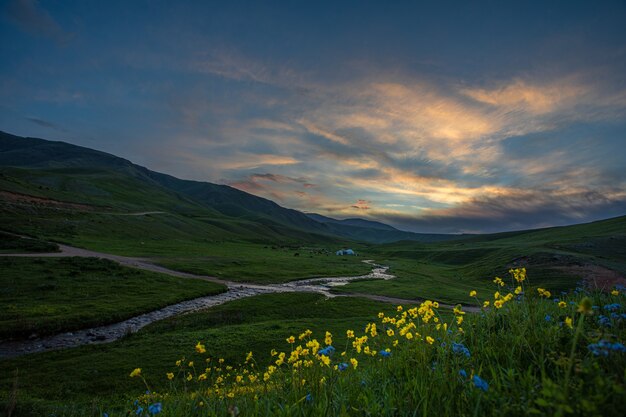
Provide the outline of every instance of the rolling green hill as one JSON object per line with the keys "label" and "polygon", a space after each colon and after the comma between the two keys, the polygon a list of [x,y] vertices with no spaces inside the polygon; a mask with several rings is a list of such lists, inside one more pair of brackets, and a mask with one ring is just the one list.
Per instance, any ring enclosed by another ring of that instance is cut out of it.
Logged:
{"label": "rolling green hill", "polygon": [[[381,230],[381,225],[357,219],[340,223],[329,223],[316,220],[299,211],[285,208],[269,200],[249,194],[228,186],[180,179],[136,165],[127,160],[102,152],[62,142],[20,137],[0,132],[0,193],[0,198],[5,201],[31,202],[44,206],[96,212],[124,211],[129,212],[164,211],[172,214],[202,218],[205,223],[223,230],[227,236],[234,233],[239,239],[264,240],[293,239],[312,242],[342,240],[355,240],[377,243],[409,239],[428,242],[449,239],[450,235],[436,235],[402,232],[385,225],[388,230]],[[32,197],[43,199],[36,202]]]}

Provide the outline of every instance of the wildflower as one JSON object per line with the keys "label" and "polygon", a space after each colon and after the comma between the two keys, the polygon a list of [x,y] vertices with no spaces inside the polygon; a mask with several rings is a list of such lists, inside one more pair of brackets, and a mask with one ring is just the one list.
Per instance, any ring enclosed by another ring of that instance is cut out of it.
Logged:
{"label": "wildflower", "polygon": [[492,281],[496,284],[502,287],[502,286],[506,285],[505,284],[501,278],[497,277],[494,277],[496,278]]}
{"label": "wildflower", "polygon": [[469,358],[471,355],[469,349],[461,343],[453,343],[452,345],[452,349],[453,353],[461,355],[463,355]]}
{"label": "wildflower", "polygon": [[604,340],[600,340],[599,342],[592,344],[588,345],[588,349],[591,351],[594,356],[609,356],[610,352],[614,351],[622,353],[626,352],[626,348],[623,344],[618,342],[612,343],[608,341]]}
{"label": "wildflower", "polygon": [[384,358],[392,356],[391,355],[391,351],[388,349],[384,350],[381,350],[378,354]]}
{"label": "wildflower", "polygon": [[347,330],[346,333],[347,338],[353,338],[355,337],[354,332],[353,330]]}
{"label": "wildflower", "polygon": [[397,308],[397,312],[402,312],[403,308],[401,305],[398,305]]}
{"label": "wildflower", "polygon": [[477,375],[474,375],[472,379],[474,386],[486,392],[487,391],[489,387],[488,383]]}
{"label": "wildflower", "polygon": [[177,365],[175,366],[181,366],[182,364],[182,360],[177,360],[175,364]]}
{"label": "wildflower", "polygon": [[332,355],[335,351],[335,348],[331,345],[330,345],[322,349],[321,349],[316,353],[319,355],[323,355],[328,356]]}
{"label": "wildflower", "polygon": [[544,319],[546,322],[550,322],[552,319],[552,317],[550,315],[546,314],[544,318]]}
{"label": "wildflower", "polygon": [[275,356],[277,355],[277,351],[274,349],[272,349],[270,353],[271,353],[271,356]]}
{"label": "wildflower", "polygon": [[593,314],[592,303],[591,299],[587,297],[584,297],[581,301],[578,307],[578,312],[589,315],[589,314]]}
{"label": "wildflower", "polygon": [[295,343],[295,337],[293,336],[291,336],[286,339],[287,343],[291,344]]}
{"label": "wildflower", "polygon": [[542,288],[537,288],[538,294],[543,297],[548,298],[552,297],[550,291],[546,290]]}
{"label": "wildflower", "polygon": [[206,347],[199,342],[198,342],[196,346],[195,347],[196,352],[201,354],[206,352]]}
{"label": "wildflower", "polygon": [[341,371],[345,371],[349,366],[348,364],[344,362],[337,365],[338,370]]}
{"label": "wildflower", "polygon": [[387,332],[386,332],[389,337],[390,337],[394,336],[394,332],[393,329],[388,329]]}
{"label": "wildflower", "polygon": [[565,323],[571,330],[573,327],[573,322],[572,318],[568,317],[566,317],[564,323],[565,321]]}
{"label": "wildflower", "polygon": [[432,337],[428,336],[426,338],[427,343],[431,344],[431,346],[434,342],[434,339]]}
{"label": "wildflower", "polygon": [[621,305],[617,303],[614,303],[603,306],[605,307],[603,308],[608,311],[615,311],[620,309],[621,307]]}
{"label": "wildflower", "polygon": [[456,317],[457,325],[461,325],[463,322],[463,318],[464,320],[463,316],[458,316]]}
{"label": "wildflower", "polygon": [[186,376],[187,381],[191,381],[193,378],[192,374],[190,373],[188,373],[187,378]]}
{"label": "wildflower", "polygon": [[488,301],[484,301],[483,306],[483,308],[487,308],[490,304],[490,302]]}
{"label": "wildflower", "polygon": [[413,334],[411,332],[407,332],[405,336],[407,340],[411,340],[413,338]]}
{"label": "wildflower", "polygon": [[351,357],[350,362],[354,369],[356,369],[358,365],[358,360],[354,358],[352,358]]}
{"label": "wildflower", "polygon": [[326,331],[325,338],[325,344],[328,345],[332,345],[332,334],[330,332]]}
{"label": "wildflower", "polygon": [[500,309],[504,304],[505,303],[501,300],[497,300],[494,302],[494,306],[498,309]]}
{"label": "wildflower", "polygon": [[616,296],[620,295],[619,294],[619,291],[616,289],[615,289],[611,291],[611,295]]}
{"label": "wildflower", "polygon": [[305,338],[311,335],[312,333],[312,331],[308,329],[306,331],[299,335],[299,340],[303,340]]}
{"label": "wildflower", "polygon": [[172,380],[174,378],[174,374],[170,372],[171,373],[167,373],[166,375],[168,380]]}
{"label": "wildflower", "polygon": [[324,365],[329,366],[330,366],[330,359],[329,357],[325,355],[321,355],[320,360]]}
{"label": "wildflower", "polygon": [[464,378],[467,378],[467,373],[464,369],[460,369],[462,370],[459,370],[459,375]]}
{"label": "wildflower", "polygon": [[515,289],[514,293],[517,295],[521,294],[523,291],[523,290],[521,286],[517,286]]}
{"label": "wildflower", "polygon": [[132,377],[137,377],[141,376],[141,368],[135,368],[130,374],[129,376]]}
{"label": "wildflower", "polygon": [[148,409],[149,413],[153,415],[160,413],[162,410],[162,405],[159,401],[159,403],[155,403],[149,406]]}
{"label": "wildflower", "polygon": [[311,402],[313,401],[313,397],[312,397],[311,393],[308,393],[305,397],[306,402]]}
{"label": "wildflower", "polygon": [[566,302],[562,301],[561,300],[558,304],[559,308],[566,308],[567,305]]}
{"label": "wildflower", "polygon": [[142,414],[144,409],[142,408],[144,407],[139,406],[138,407],[135,412],[136,415],[140,415]]}
{"label": "wildflower", "polygon": [[251,350],[247,355],[245,361],[248,362],[253,359],[253,354]]}
{"label": "wildflower", "polygon": [[609,317],[602,315],[601,314],[598,318],[598,324],[601,326],[607,327],[611,327],[612,325],[612,324]]}
{"label": "wildflower", "polygon": [[475,290],[471,290],[473,291],[470,291],[469,296],[472,297],[476,297],[477,293]]}

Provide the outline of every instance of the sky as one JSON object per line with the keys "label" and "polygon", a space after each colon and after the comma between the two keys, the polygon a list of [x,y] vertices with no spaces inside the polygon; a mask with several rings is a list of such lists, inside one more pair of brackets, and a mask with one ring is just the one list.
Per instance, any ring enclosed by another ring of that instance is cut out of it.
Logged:
{"label": "sky", "polygon": [[0,3],[0,130],[14,134],[67,142],[109,152],[154,170],[184,178],[226,184],[292,208],[339,218],[359,217],[386,222],[404,230],[433,233],[479,233],[573,224],[626,214],[626,1],[451,2],[285,1],[278,2],[9,0]]}

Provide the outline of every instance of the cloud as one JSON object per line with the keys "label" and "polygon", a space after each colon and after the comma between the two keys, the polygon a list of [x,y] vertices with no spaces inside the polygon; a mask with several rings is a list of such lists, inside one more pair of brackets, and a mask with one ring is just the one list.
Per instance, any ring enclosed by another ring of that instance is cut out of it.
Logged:
{"label": "cloud", "polygon": [[61,132],[67,132],[67,130],[59,125],[55,123],[33,117],[26,117],[26,121],[27,120],[39,126],[55,130]]}
{"label": "cloud", "polygon": [[26,32],[39,36],[49,38],[61,44],[64,44],[70,41],[74,35],[65,31],[51,15],[44,9],[41,6],[37,0],[11,0],[7,6],[7,11],[10,17]]}
{"label": "cloud", "polygon": [[359,199],[355,204],[351,205],[351,207],[359,210],[369,210],[371,202],[367,200],[361,199]]}

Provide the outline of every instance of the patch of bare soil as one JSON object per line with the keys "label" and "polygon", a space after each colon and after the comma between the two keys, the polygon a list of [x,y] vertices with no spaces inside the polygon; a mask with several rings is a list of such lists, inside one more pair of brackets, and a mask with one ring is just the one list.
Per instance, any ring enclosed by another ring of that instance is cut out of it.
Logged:
{"label": "patch of bare soil", "polygon": [[622,275],[615,271],[598,265],[588,264],[583,265],[574,265],[555,267],[558,269],[567,272],[568,274],[581,276],[587,285],[593,288],[597,288],[603,291],[609,291],[617,285],[626,286],[626,279]]}
{"label": "patch of bare soil", "polygon": [[25,204],[39,206],[51,207],[63,209],[81,210],[90,211],[97,209],[98,207],[91,205],[78,203],[66,202],[47,198],[0,190],[0,199],[10,203]]}

